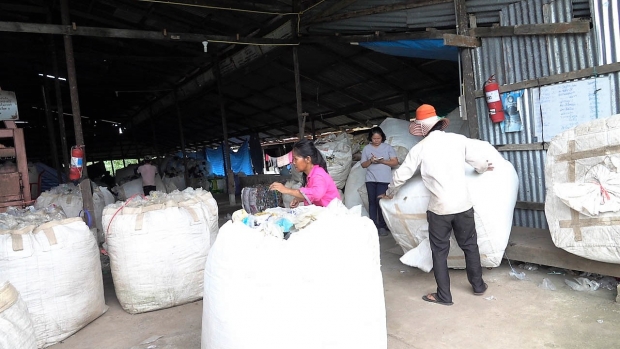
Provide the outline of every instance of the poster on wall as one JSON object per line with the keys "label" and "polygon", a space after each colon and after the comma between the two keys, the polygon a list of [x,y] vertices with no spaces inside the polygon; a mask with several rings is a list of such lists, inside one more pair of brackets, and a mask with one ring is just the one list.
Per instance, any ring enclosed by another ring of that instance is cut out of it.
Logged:
{"label": "poster on wall", "polygon": [[504,109],[505,119],[501,124],[502,133],[519,132],[523,129],[523,125],[520,113],[520,109],[522,105],[522,98],[524,91],[522,90],[518,90],[505,93],[501,94],[502,104]]}
{"label": "poster on wall", "polygon": [[611,85],[609,76],[600,77],[556,84],[531,89],[534,120],[536,142],[549,142],[555,136],[571,128],[592,120],[609,117],[616,108],[615,103],[615,98],[611,98],[616,94]]}

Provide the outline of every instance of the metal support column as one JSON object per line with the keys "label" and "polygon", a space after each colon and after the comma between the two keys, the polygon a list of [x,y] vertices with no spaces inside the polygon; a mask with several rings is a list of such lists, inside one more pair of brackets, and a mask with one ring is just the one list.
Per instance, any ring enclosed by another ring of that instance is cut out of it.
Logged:
{"label": "metal support column", "polygon": [[227,186],[229,197],[229,201],[230,205],[236,205],[236,199],[234,181],[234,175],[231,167],[230,150],[228,139],[228,135],[226,115],[224,101],[223,90],[222,92],[221,73],[219,63],[219,58],[217,54],[214,60],[214,71],[218,90],[221,114],[222,121],[224,150],[225,166],[225,170],[227,181]]}
{"label": "metal support column", "polygon": [[[44,86],[42,86],[42,92],[46,118],[46,122],[48,130],[49,144],[52,160],[53,165],[57,172],[58,183],[62,183],[62,173],[57,152],[58,148],[57,147],[54,124],[53,123],[52,114],[48,104],[49,96],[48,90],[49,84],[46,77],[43,77],[44,82]],[[36,189],[40,192],[41,188]]]}
{"label": "metal support column", "polygon": [[188,176],[187,159],[186,148],[184,135],[183,128],[182,116],[178,102],[178,96],[176,88],[174,91],[174,100],[178,123],[179,133],[180,137],[184,168],[184,178],[185,184],[188,188],[190,185]]}

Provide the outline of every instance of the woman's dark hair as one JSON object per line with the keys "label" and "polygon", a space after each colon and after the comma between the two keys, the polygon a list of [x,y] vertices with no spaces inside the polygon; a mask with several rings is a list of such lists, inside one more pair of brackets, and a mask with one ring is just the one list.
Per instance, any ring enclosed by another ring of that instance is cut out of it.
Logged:
{"label": "woman's dark hair", "polygon": [[[325,160],[320,152],[316,147],[312,141],[306,139],[302,139],[293,145],[293,151],[295,155],[305,158],[306,157],[310,157],[313,165],[318,165],[324,169],[327,173],[327,165]],[[307,175],[303,172],[303,180],[302,185],[305,186],[307,182]]]}
{"label": "woman's dark hair", "polygon": [[382,138],[382,143],[385,142],[386,138],[386,136],[380,127],[374,127],[370,129],[368,136],[368,141],[371,142],[372,142],[372,138],[374,134],[379,134]]}

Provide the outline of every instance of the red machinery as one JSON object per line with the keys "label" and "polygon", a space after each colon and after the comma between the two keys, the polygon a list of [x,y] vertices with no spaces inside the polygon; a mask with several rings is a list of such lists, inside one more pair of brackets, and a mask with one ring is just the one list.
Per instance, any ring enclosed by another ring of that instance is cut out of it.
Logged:
{"label": "red machinery", "polygon": [[484,89],[485,94],[489,111],[489,116],[493,123],[498,123],[504,121],[505,117],[499,91],[499,84],[496,82],[494,74],[485,82]]}
{"label": "red machinery", "polygon": [[26,205],[31,204],[31,196],[28,171],[23,129],[17,128],[14,121],[4,121],[5,128],[0,130],[0,140],[12,139],[12,147],[0,147],[0,158],[14,158],[17,166],[16,171],[0,173],[0,212],[4,212],[8,206],[17,206],[21,207]]}

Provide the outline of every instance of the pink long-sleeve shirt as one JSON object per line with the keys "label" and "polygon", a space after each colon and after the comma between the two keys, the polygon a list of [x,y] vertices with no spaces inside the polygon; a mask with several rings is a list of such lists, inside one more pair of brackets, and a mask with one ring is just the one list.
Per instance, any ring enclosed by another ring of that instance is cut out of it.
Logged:
{"label": "pink long-sleeve shirt", "polygon": [[317,206],[326,206],[335,198],[340,199],[340,195],[334,181],[324,169],[318,165],[314,165],[314,166],[307,177],[307,182],[306,186],[299,189],[302,194],[313,204]]}

